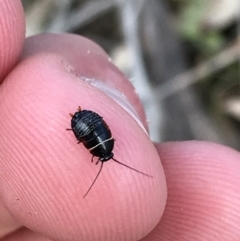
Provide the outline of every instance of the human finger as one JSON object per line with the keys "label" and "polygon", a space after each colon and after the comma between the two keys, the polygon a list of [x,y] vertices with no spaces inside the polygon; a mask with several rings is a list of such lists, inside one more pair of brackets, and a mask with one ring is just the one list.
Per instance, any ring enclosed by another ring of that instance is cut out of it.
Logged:
{"label": "human finger", "polygon": [[21,53],[25,37],[25,21],[23,8],[20,0],[2,0],[0,3],[0,47],[1,51],[0,58],[0,83],[2,82],[5,76],[9,73],[16,63]]}
{"label": "human finger", "polygon": [[240,240],[240,209],[239,205],[240,201],[240,153],[228,147],[212,143],[206,142],[189,141],[187,142],[178,142],[161,144],[157,146],[163,165],[166,176],[168,188],[168,201],[162,218],[153,232],[143,239],[145,241],[155,240],[164,241],[170,240],[183,241],[189,241],[193,240],[200,241],[204,240],[213,241],[217,241],[221,240],[228,241],[236,241]]}
{"label": "human finger", "polygon": [[[21,61],[12,73],[8,76],[0,90],[0,130],[4,138],[0,145],[2,156],[0,163],[3,174],[1,186],[3,200],[10,213],[25,226],[43,236],[56,240],[114,240],[118,239],[129,240],[141,238],[151,231],[160,219],[164,208],[166,197],[166,190],[164,174],[156,150],[143,128],[144,124],[142,109],[131,85],[109,60],[108,56],[98,47],[90,41],[73,35],[50,35],[37,36],[27,40]],[[74,112],[79,105],[84,109],[90,109],[102,115],[111,129],[116,142],[114,151],[116,159],[130,166],[153,176],[149,178],[113,162],[106,163],[100,177],[86,199],[82,198],[100,168],[90,163],[91,155],[82,145],[77,145],[77,141],[72,134],[66,131],[70,124],[69,112]],[[14,82],[17,77],[19,82]]]}

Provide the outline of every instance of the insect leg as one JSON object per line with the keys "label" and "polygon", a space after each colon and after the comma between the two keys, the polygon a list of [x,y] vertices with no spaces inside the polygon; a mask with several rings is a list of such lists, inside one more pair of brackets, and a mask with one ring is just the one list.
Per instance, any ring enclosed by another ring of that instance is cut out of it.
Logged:
{"label": "insect leg", "polygon": [[96,164],[97,166],[100,160],[99,158],[98,161],[97,160]]}

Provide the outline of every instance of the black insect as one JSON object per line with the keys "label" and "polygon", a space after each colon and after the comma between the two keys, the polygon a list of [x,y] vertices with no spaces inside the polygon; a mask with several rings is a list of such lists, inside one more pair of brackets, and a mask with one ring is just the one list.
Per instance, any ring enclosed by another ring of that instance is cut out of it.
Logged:
{"label": "black insect", "polygon": [[83,110],[79,107],[77,112],[69,115],[72,117],[71,122],[71,129],[66,130],[72,130],[75,136],[78,141],[78,144],[81,143],[89,150],[92,155],[91,163],[94,157],[99,157],[98,162],[97,160],[96,165],[101,161],[101,166],[98,173],[90,187],[84,196],[85,198],[93,186],[97,179],[103,167],[103,163],[111,159],[116,162],[128,168],[144,175],[152,178],[152,176],[148,175],[114,159],[114,153],[112,152],[114,147],[114,140],[112,136],[111,132],[108,126],[101,116],[96,113],[92,111],[87,110]]}

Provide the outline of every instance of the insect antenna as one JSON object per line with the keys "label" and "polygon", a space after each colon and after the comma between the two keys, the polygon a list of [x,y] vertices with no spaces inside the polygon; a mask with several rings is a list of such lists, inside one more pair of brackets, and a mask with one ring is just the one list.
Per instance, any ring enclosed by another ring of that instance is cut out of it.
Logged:
{"label": "insect antenna", "polygon": [[122,165],[128,168],[141,174],[152,178],[154,177],[152,176],[142,172],[127,165],[113,158],[111,159],[116,162],[117,162],[117,163]]}
{"label": "insect antenna", "polygon": [[86,193],[83,197],[84,198],[85,198],[93,186],[97,179],[102,170],[103,164],[103,162],[101,162],[101,165],[98,173],[93,182]]}

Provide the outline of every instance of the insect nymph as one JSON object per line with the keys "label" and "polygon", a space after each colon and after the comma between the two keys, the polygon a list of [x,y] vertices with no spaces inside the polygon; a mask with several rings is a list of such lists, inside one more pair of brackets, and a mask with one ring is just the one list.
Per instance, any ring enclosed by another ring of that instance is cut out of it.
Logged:
{"label": "insect nymph", "polygon": [[93,186],[102,170],[104,162],[112,160],[124,166],[141,174],[153,178],[151,176],[120,162],[114,158],[114,152],[113,154],[114,144],[114,140],[111,131],[106,123],[101,116],[94,112],[89,110],[82,110],[80,106],[77,112],[69,115],[72,117],[71,122],[71,129],[66,129],[73,131],[74,134],[79,143],[83,143],[84,146],[89,150],[92,155],[92,163],[94,157],[99,157],[96,165],[101,161],[101,165],[97,175],[94,180],[90,187],[84,196],[85,198]]}

